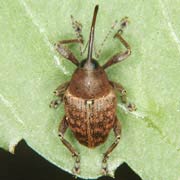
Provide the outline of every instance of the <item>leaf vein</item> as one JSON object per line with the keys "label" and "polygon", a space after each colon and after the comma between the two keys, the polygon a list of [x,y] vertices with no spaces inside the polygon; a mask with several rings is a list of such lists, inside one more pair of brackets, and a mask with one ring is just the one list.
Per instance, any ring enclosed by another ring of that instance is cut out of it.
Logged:
{"label": "leaf vein", "polygon": [[56,66],[60,68],[64,74],[69,74],[69,73],[66,69],[61,63],[61,61],[58,56],[53,53],[55,53],[54,47],[50,42],[45,32],[45,30],[38,22],[33,14],[31,9],[28,6],[24,0],[19,0],[20,3],[24,9],[27,14],[30,18],[35,27],[38,29],[43,38],[43,40],[48,47],[49,47],[50,51],[54,54],[53,56],[54,61]]}
{"label": "leaf vein", "polygon": [[15,109],[11,103],[12,102],[9,102],[1,93],[0,95],[0,99],[2,103],[3,104],[8,108],[13,115],[17,121],[23,125],[24,125],[24,123],[20,117],[18,115]]}
{"label": "leaf vein", "polygon": [[177,148],[177,146],[172,142],[171,141],[168,136],[164,133],[162,129],[158,126],[149,118],[148,119],[148,114],[147,114],[143,112],[134,111],[130,112],[125,106],[119,103],[118,102],[118,107],[120,107],[126,114],[128,113],[134,116],[135,116],[136,119],[140,118],[143,119],[143,120],[146,124],[147,128],[151,128],[155,130],[162,138],[164,141],[170,145],[174,146],[175,147],[176,147],[176,150],[179,151],[180,151],[180,148]]}
{"label": "leaf vein", "polygon": [[162,12],[162,13],[164,17],[167,22],[168,27],[171,35],[175,42],[176,42],[179,53],[180,53],[180,40],[177,35],[170,20],[170,18],[167,10],[163,1],[164,0],[159,0],[161,6]]}

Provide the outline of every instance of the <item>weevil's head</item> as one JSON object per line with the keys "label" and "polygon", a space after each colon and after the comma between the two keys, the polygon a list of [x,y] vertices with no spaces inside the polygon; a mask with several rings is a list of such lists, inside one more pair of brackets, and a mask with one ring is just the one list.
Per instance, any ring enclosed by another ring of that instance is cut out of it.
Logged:
{"label": "weevil's head", "polygon": [[87,59],[83,59],[85,60],[82,60],[79,66],[81,68],[89,70],[94,70],[99,68],[100,67],[98,62],[96,61],[98,60],[92,59],[91,60],[90,66],[89,64],[87,67]]}

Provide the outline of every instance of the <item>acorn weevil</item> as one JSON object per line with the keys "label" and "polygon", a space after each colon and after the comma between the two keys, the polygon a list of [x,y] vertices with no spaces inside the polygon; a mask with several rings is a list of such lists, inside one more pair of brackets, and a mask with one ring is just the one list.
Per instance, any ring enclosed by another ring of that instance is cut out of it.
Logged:
{"label": "acorn weevil", "polygon": [[105,69],[114,64],[120,62],[128,57],[131,53],[131,49],[129,45],[122,36],[123,29],[127,23],[127,18],[124,18],[121,24],[121,29],[118,30],[114,37],[118,39],[126,48],[125,52],[115,54],[102,66],[92,57],[93,49],[95,25],[98,9],[98,5],[96,5],[94,11],[88,44],[88,54],[87,58],[79,62],[75,56],[65,44],[74,43],[83,44],[83,37],[81,33],[81,24],[76,21],[74,21],[72,15],[71,17],[73,21],[73,27],[76,31],[77,37],[76,39],[65,40],[57,42],[55,45],[56,50],[65,58],[69,60],[78,67],[73,74],[70,81],[60,85],[54,92],[58,99],[51,101],[50,107],[56,108],[63,100],[65,109],[65,114],[59,126],[59,136],[62,142],[71,153],[75,159],[75,163],[73,171],[77,175],[80,171],[80,155],[74,147],[65,139],[64,135],[68,127],[69,127],[78,141],[89,148],[93,148],[105,142],[111,129],[113,129],[115,135],[115,139],[111,146],[107,149],[103,155],[102,162],[102,173],[108,174],[107,161],[110,154],[119,142],[121,133],[121,125],[116,115],[117,99],[115,94],[115,90],[120,91],[122,102],[125,103],[130,111],[135,110],[135,105],[126,102],[126,91],[123,86],[115,82],[109,80],[106,74]]}

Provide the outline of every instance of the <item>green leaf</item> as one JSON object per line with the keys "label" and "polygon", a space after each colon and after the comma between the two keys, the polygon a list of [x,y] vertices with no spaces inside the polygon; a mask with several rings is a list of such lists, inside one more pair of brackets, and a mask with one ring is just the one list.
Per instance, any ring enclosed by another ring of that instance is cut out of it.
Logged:
{"label": "green leaf", "polygon": [[[75,160],[58,139],[58,125],[64,114],[63,104],[56,110],[50,109],[48,105],[53,97],[52,92],[58,85],[70,79],[72,74],[75,69],[74,65],[57,54],[54,50],[53,44],[61,39],[69,39],[75,37],[73,31],[70,18],[71,14],[83,24],[83,35],[87,43],[94,5],[98,3],[100,7],[97,19],[95,39],[96,47],[99,47],[114,21],[127,15],[131,20],[131,24],[125,32],[124,37],[130,44],[132,48],[132,55],[125,61],[108,69],[107,74],[111,80],[123,83],[128,93],[129,101],[135,103],[138,109],[135,113],[127,113],[119,100],[117,114],[123,125],[121,141],[108,160],[111,175],[121,163],[125,162],[144,179],[162,180],[180,180],[180,120],[180,38],[179,7],[180,1],[161,0],[137,1],[114,0],[110,2],[106,1],[61,1],[57,0],[49,1],[9,0],[1,1],[0,10],[0,71],[0,133],[0,146],[12,152],[14,151],[14,147],[21,139],[25,139],[28,144],[41,155],[64,170],[71,172]],[[101,165],[102,155],[114,139],[112,131],[106,143],[92,150],[80,145],[69,130],[65,136],[81,154],[81,172],[80,177],[87,178],[95,178],[101,175]],[[109,58],[123,48],[118,41],[109,37],[98,60],[102,64]],[[73,51],[81,60],[87,56],[80,57],[79,50],[72,46]]]}

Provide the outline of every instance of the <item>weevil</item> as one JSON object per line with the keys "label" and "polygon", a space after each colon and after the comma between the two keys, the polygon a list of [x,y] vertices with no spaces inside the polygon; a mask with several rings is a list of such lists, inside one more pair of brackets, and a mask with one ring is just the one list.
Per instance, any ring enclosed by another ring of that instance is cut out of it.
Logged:
{"label": "weevil", "polygon": [[111,57],[102,67],[92,56],[93,51],[94,35],[96,18],[98,10],[98,5],[96,5],[94,11],[88,44],[88,53],[87,58],[79,62],[71,51],[66,45],[70,43],[83,43],[83,37],[80,32],[81,28],[80,24],[74,21],[74,27],[78,35],[77,39],[63,40],[55,44],[56,50],[65,58],[73,63],[77,67],[70,81],[60,85],[54,92],[58,99],[51,101],[50,106],[56,108],[62,102],[64,102],[65,114],[59,126],[58,130],[60,139],[65,146],[72,154],[75,159],[73,171],[76,174],[80,173],[80,153],[65,139],[64,135],[67,129],[70,128],[74,136],[81,144],[86,146],[89,148],[94,148],[105,142],[111,129],[113,129],[115,136],[115,140],[103,155],[102,162],[102,172],[107,175],[108,171],[107,162],[110,154],[120,141],[121,129],[121,124],[116,115],[117,99],[115,91],[120,91],[122,102],[126,104],[129,110],[135,110],[135,105],[128,103],[127,104],[126,91],[122,85],[108,79],[105,69],[116,63],[120,62],[128,57],[131,53],[131,49],[129,45],[122,36],[122,29],[126,24],[126,20],[122,21],[121,27],[113,37],[117,38],[126,48],[125,52],[120,52]]}

